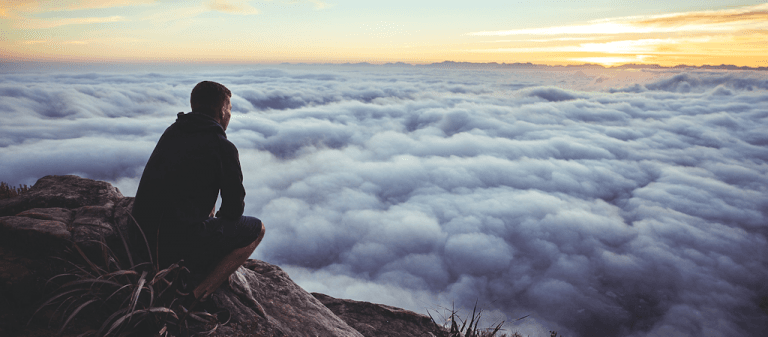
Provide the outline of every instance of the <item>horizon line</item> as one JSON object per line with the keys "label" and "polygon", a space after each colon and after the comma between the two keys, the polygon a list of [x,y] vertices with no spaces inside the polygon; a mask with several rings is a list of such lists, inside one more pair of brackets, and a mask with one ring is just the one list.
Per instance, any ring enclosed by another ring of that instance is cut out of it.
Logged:
{"label": "horizon line", "polygon": [[740,66],[732,64],[710,64],[696,65],[680,64],[672,66],[664,66],[659,64],[645,63],[629,63],[617,64],[609,66],[597,63],[563,64],[550,64],[526,62],[476,62],[445,60],[440,62],[424,63],[409,63],[401,61],[380,63],[373,63],[365,61],[357,62],[291,62],[287,61],[281,62],[228,62],[184,61],[133,61],[123,60],[119,61],[111,60],[7,60],[0,60],[0,70],[5,65],[14,64],[85,65],[113,65],[117,66],[126,65],[189,65],[222,66],[271,65],[295,65],[318,66],[408,66],[419,67],[442,66],[477,67],[545,68],[591,68],[614,69],[684,69],[688,68],[724,70],[768,70],[768,66],[762,67]]}

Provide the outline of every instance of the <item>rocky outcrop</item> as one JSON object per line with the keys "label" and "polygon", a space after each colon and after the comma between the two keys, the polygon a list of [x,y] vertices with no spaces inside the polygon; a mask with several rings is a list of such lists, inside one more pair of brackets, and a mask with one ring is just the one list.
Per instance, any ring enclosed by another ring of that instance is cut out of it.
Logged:
{"label": "rocky outcrop", "polygon": [[[72,241],[84,247],[93,246],[93,241],[116,238],[115,224],[115,213],[125,217],[132,207],[133,198],[125,198],[118,189],[106,182],[80,178],[76,176],[47,176],[40,179],[25,193],[13,198],[0,200],[0,243],[23,250],[33,254],[47,254],[58,249]],[[121,224],[127,227],[127,219],[121,219]]]}
{"label": "rocky outcrop", "polygon": [[65,176],[47,176],[40,179],[25,193],[14,198],[0,200],[0,216],[15,215],[25,210],[36,208],[58,208],[75,209],[86,206],[114,206],[115,202],[124,198],[118,189],[106,182],[87,179],[72,175]]}
{"label": "rocky outcrop", "polygon": [[[123,196],[118,189],[108,183],[72,176],[47,176],[42,178],[27,192],[14,198],[0,200],[0,336],[43,336],[56,334],[45,324],[25,324],[41,301],[41,291],[47,279],[61,271],[66,262],[47,258],[75,244],[88,252],[88,248],[101,247],[98,243],[121,244],[118,233],[127,233],[133,198]],[[231,276],[229,282],[217,290],[211,297],[215,305],[228,310],[231,315],[230,322],[216,330],[213,336],[342,336],[346,337],[413,336],[429,336],[437,331],[428,317],[393,307],[363,302],[340,300],[321,294],[310,294],[293,282],[281,268],[262,261],[249,260]]]}
{"label": "rocky outcrop", "polygon": [[395,307],[367,302],[339,299],[319,293],[312,293],[312,295],[348,324],[367,337],[386,337],[390,336],[411,337],[435,337],[437,328],[431,318],[414,312]]}
{"label": "rocky outcrop", "polygon": [[[266,336],[319,336],[362,337],[364,336],[335,315],[319,301],[292,281],[287,274],[278,267],[258,260],[249,260],[230,277],[228,286],[219,288],[212,296],[212,300],[220,307],[228,309],[235,325],[222,327],[215,336],[251,335]],[[267,317],[261,317],[258,313],[263,311]]]}

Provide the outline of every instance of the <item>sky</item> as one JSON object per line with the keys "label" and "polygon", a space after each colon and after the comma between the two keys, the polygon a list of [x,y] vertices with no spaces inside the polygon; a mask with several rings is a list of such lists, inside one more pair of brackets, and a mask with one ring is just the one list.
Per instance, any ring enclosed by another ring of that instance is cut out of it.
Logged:
{"label": "sky", "polygon": [[758,336],[768,329],[768,321],[759,303],[768,304],[768,133],[768,77],[761,71],[575,69],[475,70],[417,66],[293,65],[247,65],[197,69],[63,70],[32,68],[21,71],[0,70],[0,182],[30,184],[47,174],[72,174],[111,182],[127,196],[134,195],[144,166],[162,132],[188,107],[191,88],[203,78],[223,83],[232,90],[233,115],[226,136],[238,147],[246,191],[246,214],[261,218],[267,226],[266,236],[252,257],[280,266],[303,288],[337,297],[393,305],[438,318],[454,305],[466,316],[476,302],[485,312],[483,325],[529,317],[503,326],[509,332],[548,337],[550,329],[566,336]]}
{"label": "sky", "polygon": [[593,63],[609,66],[630,63],[673,65],[729,64],[754,67],[768,67],[765,47],[768,42],[768,5],[763,1],[704,0],[636,1],[599,0],[579,1],[503,0],[451,1],[271,0],[252,1],[234,0],[186,1],[120,0],[66,0],[62,1],[0,0],[0,61],[18,61],[179,63],[230,63],[247,64],[367,62],[377,64],[392,62],[419,64],[447,61],[515,63],[520,62],[554,65]]}

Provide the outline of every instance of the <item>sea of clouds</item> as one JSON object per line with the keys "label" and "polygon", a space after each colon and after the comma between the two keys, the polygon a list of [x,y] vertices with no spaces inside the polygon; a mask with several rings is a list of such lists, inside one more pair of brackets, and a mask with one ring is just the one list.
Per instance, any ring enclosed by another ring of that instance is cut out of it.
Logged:
{"label": "sea of clouds", "polygon": [[438,317],[454,304],[465,316],[475,303],[486,311],[486,324],[531,315],[504,328],[533,336],[548,336],[551,329],[567,336],[753,336],[768,331],[768,316],[759,308],[768,298],[768,75],[763,72],[597,70],[593,69],[495,70],[370,66],[263,66],[196,69],[114,70],[20,69],[8,64],[0,70],[0,180],[13,184],[31,184],[46,174],[72,174],[109,181],[130,197],[135,193],[142,170],[157,140],[179,111],[188,111],[189,92],[201,79],[222,82],[232,90],[233,118],[226,134],[239,150],[247,190],[246,213],[263,219],[268,234],[253,256],[281,266],[305,289],[340,297],[395,305]]}

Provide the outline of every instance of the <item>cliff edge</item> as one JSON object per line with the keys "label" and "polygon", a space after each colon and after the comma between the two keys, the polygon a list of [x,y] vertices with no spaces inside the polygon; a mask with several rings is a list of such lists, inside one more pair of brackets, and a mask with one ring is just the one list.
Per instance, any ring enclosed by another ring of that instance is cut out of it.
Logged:
{"label": "cliff edge", "polygon": [[[56,334],[58,326],[50,324],[50,318],[57,309],[51,306],[35,314],[36,310],[50,293],[46,291],[50,278],[68,268],[69,262],[61,252],[71,251],[75,244],[88,254],[100,254],[104,248],[98,242],[104,242],[111,247],[118,247],[121,243],[119,233],[127,233],[133,201],[133,197],[124,197],[117,188],[108,183],[69,175],[43,177],[25,193],[12,198],[0,200],[0,336],[47,336]],[[409,311],[385,305],[338,299],[322,294],[310,294],[299,286],[279,267],[259,260],[248,260],[230,279],[211,296],[218,307],[227,309],[231,317],[228,323],[217,328],[210,336],[347,336],[351,337],[416,336],[437,336],[443,333],[428,317]],[[84,313],[69,324],[63,335],[75,336],[95,331],[101,323]],[[266,317],[257,314],[262,307]]]}

